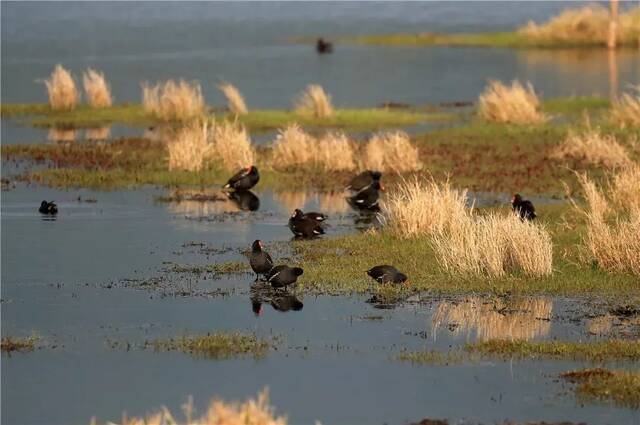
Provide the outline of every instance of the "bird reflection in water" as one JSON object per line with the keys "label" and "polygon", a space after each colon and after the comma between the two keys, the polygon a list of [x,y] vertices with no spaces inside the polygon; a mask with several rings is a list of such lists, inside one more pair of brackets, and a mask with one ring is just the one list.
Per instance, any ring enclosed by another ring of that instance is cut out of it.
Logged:
{"label": "bird reflection in water", "polygon": [[253,313],[257,316],[261,315],[263,311],[263,305],[268,304],[275,310],[280,312],[299,311],[303,309],[304,305],[303,303],[296,295],[288,293],[282,293],[282,291],[275,290],[262,284],[255,284],[251,290],[251,306]]}
{"label": "bird reflection in water", "polygon": [[257,211],[260,206],[260,200],[257,195],[252,192],[248,190],[243,191],[236,191],[227,193],[228,198],[236,205],[238,209],[245,211]]}

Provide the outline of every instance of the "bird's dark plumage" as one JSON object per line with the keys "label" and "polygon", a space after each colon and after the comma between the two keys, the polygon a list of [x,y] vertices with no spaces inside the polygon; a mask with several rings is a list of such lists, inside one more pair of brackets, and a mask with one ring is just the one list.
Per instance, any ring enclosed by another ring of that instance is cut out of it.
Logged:
{"label": "bird's dark plumage", "polygon": [[332,53],[333,49],[333,46],[331,42],[326,42],[323,38],[319,38],[316,43],[316,50],[319,54]]}
{"label": "bird's dark plumage", "polygon": [[285,265],[280,265],[272,268],[268,276],[267,281],[275,288],[279,288],[286,287],[296,282],[298,277],[303,274],[303,269],[298,267],[292,268]]}
{"label": "bird's dark plumage", "polygon": [[227,196],[240,210],[247,211],[255,211],[259,209],[260,205],[260,199],[252,192],[248,190],[238,190],[228,193],[227,192]]}
{"label": "bird's dark plumage", "polygon": [[324,230],[318,221],[312,218],[306,217],[302,210],[296,209],[290,218],[288,224],[289,227],[296,237],[300,237],[309,238],[318,236],[324,234]]}
{"label": "bird's dark plumage", "polygon": [[257,167],[253,166],[249,166],[242,169],[230,178],[224,188],[237,190],[239,191],[244,190],[248,190],[255,186],[259,182],[260,176]]}
{"label": "bird's dark plumage", "polygon": [[48,202],[45,200],[43,200],[39,208],[39,211],[41,214],[54,215],[58,213],[58,209],[56,204],[52,201],[53,202]]}
{"label": "bird's dark plumage", "polygon": [[321,213],[315,212],[308,212],[303,214],[303,218],[305,218],[313,220],[319,222],[324,222],[326,219],[326,215]]}
{"label": "bird's dark plumage", "polygon": [[356,194],[346,198],[349,204],[356,209],[363,210],[375,211],[379,210],[378,202],[379,196],[379,191],[384,191],[384,188],[379,181],[373,181],[369,186]]}
{"label": "bird's dark plumage", "polygon": [[513,211],[517,213],[522,220],[532,220],[536,218],[537,214],[535,213],[535,209],[531,201],[527,200],[523,200],[520,194],[515,194],[511,200]]}
{"label": "bird's dark plumage", "polygon": [[353,177],[346,189],[354,192],[358,192],[369,187],[374,181],[380,181],[382,173],[377,171],[366,170],[357,175]]}
{"label": "bird's dark plumage", "polygon": [[259,240],[255,240],[252,245],[252,251],[249,259],[250,265],[252,269],[257,275],[257,280],[261,275],[265,276],[270,272],[274,265],[271,257],[268,253],[263,250],[262,242]]}
{"label": "bird's dark plumage", "polygon": [[367,271],[367,274],[378,282],[381,283],[404,283],[407,279],[406,275],[398,271],[395,267],[388,265],[380,265],[374,267]]}

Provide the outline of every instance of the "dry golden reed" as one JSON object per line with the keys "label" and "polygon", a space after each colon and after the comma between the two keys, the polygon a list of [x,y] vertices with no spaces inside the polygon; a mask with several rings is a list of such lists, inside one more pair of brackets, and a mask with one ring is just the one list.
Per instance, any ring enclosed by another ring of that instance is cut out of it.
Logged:
{"label": "dry golden reed", "polygon": [[58,64],[55,67],[49,78],[44,81],[48,92],[49,104],[52,109],[74,109],[79,100],[79,94],[74,80],[69,71]]}
{"label": "dry golden reed", "polygon": [[485,120],[490,122],[524,124],[536,124],[546,122],[548,117],[540,111],[540,102],[529,82],[525,88],[519,81],[513,81],[510,87],[498,81],[492,80],[479,98],[479,115]]}
{"label": "dry golden reed", "polygon": [[235,122],[223,121],[215,124],[213,130],[213,144],[214,158],[227,170],[232,171],[255,164],[255,152],[252,146],[249,135],[245,127]]}
{"label": "dry golden reed", "polygon": [[409,136],[405,132],[399,131],[392,132],[382,132],[373,136],[365,146],[363,158],[363,168],[388,172],[395,172],[400,173],[420,170],[422,167],[417,147],[411,144]]}
{"label": "dry golden reed", "polygon": [[457,216],[459,220],[442,233],[433,236],[433,245],[439,265],[451,274],[463,276],[479,276],[500,277],[513,273],[519,273],[529,276],[546,276],[552,274],[552,243],[550,235],[542,226],[529,221],[522,221],[514,213],[504,216],[493,213],[482,217],[475,217],[470,214]]}
{"label": "dry golden reed", "polygon": [[[537,24],[531,21],[517,31],[526,37],[530,42],[541,45],[589,45],[598,44],[603,46],[607,45],[609,30],[610,13],[607,9],[598,5],[590,5],[577,9],[567,9],[544,24]],[[617,45],[638,46],[640,41],[640,6],[619,14],[617,32]]]}
{"label": "dry golden reed", "polygon": [[309,166],[319,167],[328,171],[351,171],[356,169],[356,150],[354,145],[345,134],[338,132],[329,132],[318,138],[306,133],[298,124],[292,124],[280,131],[273,146],[272,155],[272,168],[279,170],[286,170],[298,167]]}
{"label": "dry golden reed", "polygon": [[630,186],[637,193],[637,178],[640,174],[637,168],[625,171],[629,175],[613,178],[608,190],[599,189],[585,174],[579,174],[578,178],[582,186],[587,203],[587,208],[582,210],[587,220],[587,233],[584,239],[584,244],[588,253],[587,261],[595,261],[599,267],[607,271],[629,273],[640,276],[640,209],[640,200],[630,197],[624,191]]}
{"label": "dry golden reed", "polygon": [[206,122],[193,122],[182,127],[173,133],[167,142],[168,160],[169,170],[201,171],[206,161],[212,158],[214,150],[214,145],[209,141],[210,124]]}
{"label": "dry golden reed", "polygon": [[634,127],[640,127],[640,85],[637,85],[634,89],[635,93],[624,93],[619,99],[613,100],[611,112],[611,118],[612,122],[623,127],[629,126]]}
{"label": "dry golden reed", "polygon": [[110,107],[112,104],[112,97],[109,86],[105,79],[104,74],[89,67],[83,74],[83,83],[86,101],[91,107],[98,108]]}
{"label": "dry golden reed", "polygon": [[421,180],[414,178],[399,185],[396,190],[389,194],[383,206],[383,215],[390,231],[403,238],[416,237],[441,233],[458,221],[457,216],[466,214],[467,191],[453,189],[449,182],[439,183],[432,179],[428,180]]}
{"label": "dry golden reed", "polygon": [[142,98],[143,108],[149,113],[161,120],[168,121],[187,121],[192,119],[201,117],[205,113],[206,107],[200,86],[197,82],[189,83],[183,80],[176,82],[172,80],[152,86],[145,83],[142,84]]}
{"label": "dry golden reed", "polygon": [[553,309],[553,300],[544,297],[515,299],[511,300],[499,299],[488,300],[484,297],[472,296],[462,300],[453,302],[447,301],[440,302],[436,308],[431,320],[431,331],[434,339],[440,329],[451,329],[454,334],[466,333],[467,338],[474,336],[480,340],[502,339],[515,340],[530,340],[548,335],[551,327],[550,321]]}
{"label": "dry golden reed", "polygon": [[311,84],[302,92],[296,100],[294,106],[298,112],[310,114],[318,118],[326,118],[331,117],[334,113],[333,107],[331,103],[331,96],[325,93],[324,89],[319,85]]}
{"label": "dry golden reed", "polygon": [[238,89],[233,85],[229,83],[223,83],[217,86],[226,97],[228,109],[234,114],[239,115],[243,115],[248,113],[248,109],[246,105],[245,101],[242,95]]}
{"label": "dry golden reed", "polygon": [[[274,408],[269,403],[268,391],[264,390],[258,396],[257,400],[249,399],[243,403],[231,402],[229,403],[214,399],[205,413],[199,417],[194,417],[194,410],[191,398],[183,407],[185,419],[177,420],[165,406],[158,412],[150,415],[145,418],[124,418],[121,425],[287,425],[287,419],[283,416],[276,416]],[[96,424],[95,420],[91,420],[92,425]]]}
{"label": "dry golden reed", "polygon": [[628,166],[632,162],[626,149],[616,140],[615,136],[603,134],[599,128],[593,128],[587,124],[586,128],[582,130],[570,130],[562,144],[552,151],[551,156],[558,159],[569,158],[577,159],[585,162],[589,164],[600,165],[610,168],[615,168]]}

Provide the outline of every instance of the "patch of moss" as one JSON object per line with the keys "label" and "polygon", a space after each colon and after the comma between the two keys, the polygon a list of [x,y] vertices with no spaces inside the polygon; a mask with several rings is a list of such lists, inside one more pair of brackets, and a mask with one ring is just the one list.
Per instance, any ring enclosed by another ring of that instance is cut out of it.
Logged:
{"label": "patch of moss", "polygon": [[38,340],[38,336],[33,335],[32,336],[25,338],[7,336],[2,338],[0,343],[0,347],[1,351],[6,353],[19,352],[27,352],[32,351],[36,348],[36,344]]}
{"label": "patch of moss", "polygon": [[574,389],[577,399],[583,402],[599,402],[612,403],[617,406],[635,409],[640,409],[640,372],[636,371],[598,369],[586,369],[562,373],[560,376],[568,381],[576,384]]}
{"label": "patch of moss", "polygon": [[176,339],[156,340],[146,343],[146,346],[158,351],[181,351],[197,357],[202,357],[210,359],[225,359],[235,357],[248,355],[258,358],[265,356],[272,344],[267,341],[259,339],[254,334],[232,333],[225,333],[219,332],[211,334],[195,336],[184,336]]}
{"label": "patch of moss", "polygon": [[465,350],[470,353],[477,353],[484,356],[504,358],[533,359],[562,359],[585,360],[599,362],[613,360],[623,360],[636,361],[640,360],[640,341],[632,340],[605,340],[593,342],[542,341],[535,342],[520,340],[486,340],[465,345]]}

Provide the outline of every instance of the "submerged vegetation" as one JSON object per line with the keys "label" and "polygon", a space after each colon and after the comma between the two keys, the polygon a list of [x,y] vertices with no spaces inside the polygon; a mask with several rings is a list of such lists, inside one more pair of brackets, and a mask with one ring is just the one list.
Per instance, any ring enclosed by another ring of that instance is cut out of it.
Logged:
{"label": "submerged vegetation", "polygon": [[32,335],[31,337],[23,338],[7,336],[2,338],[0,344],[1,351],[5,353],[9,353],[17,351],[20,352],[27,352],[32,351],[36,348],[36,344],[38,340],[38,336]]}
{"label": "submerged vegetation", "polygon": [[217,332],[217,333],[195,336],[185,336],[174,339],[158,340],[154,340],[146,343],[147,346],[157,351],[181,351],[197,357],[203,357],[211,359],[223,359],[246,355],[250,355],[257,358],[262,357],[267,353],[271,345],[269,341],[258,339],[254,334],[230,333]]}
{"label": "submerged vegetation", "polygon": [[534,342],[519,340],[494,339],[472,343],[465,345],[466,351],[492,357],[526,359],[561,359],[584,360],[596,362],[611,360],[623,360],[636,361],[640,360],[640,341],[634,340],[603,340],[592,342],[546,341]]}
{"label": "submerged vegetation", "polygon": [[618,370],[611,370],[599,368],[587,369],[565,372],[560,375],[564,379],[575,384],[574,391],[578,400],[584,402],[609,402],[621,407],[626,407],[634,409],[640,409],[640,372],[636,371]]}

